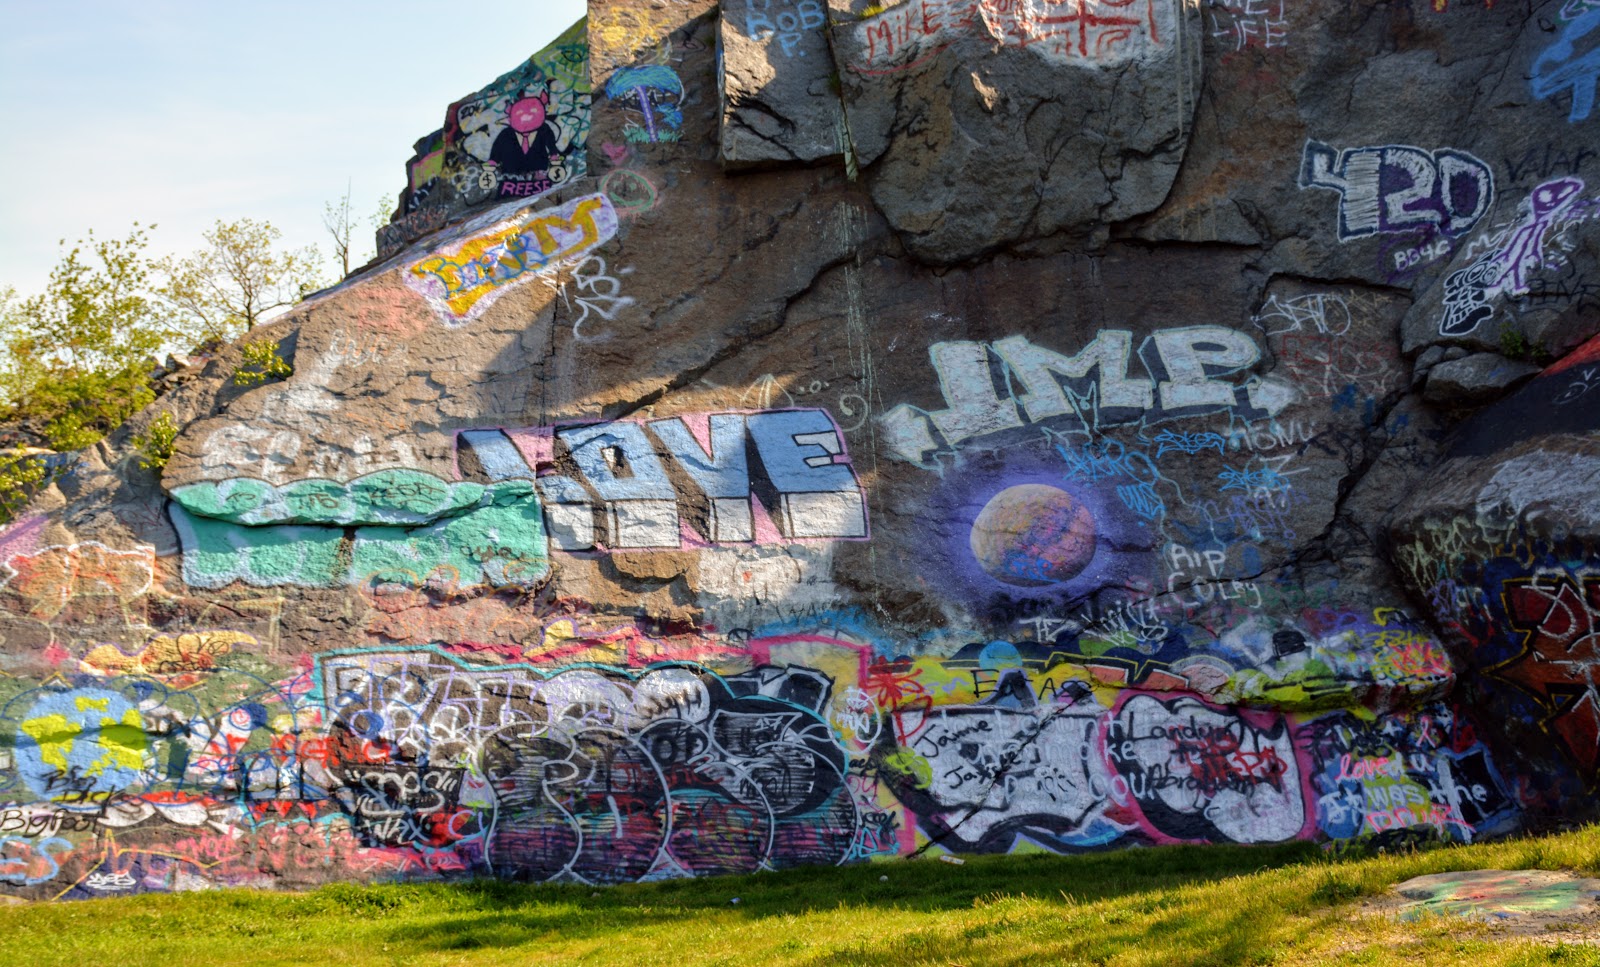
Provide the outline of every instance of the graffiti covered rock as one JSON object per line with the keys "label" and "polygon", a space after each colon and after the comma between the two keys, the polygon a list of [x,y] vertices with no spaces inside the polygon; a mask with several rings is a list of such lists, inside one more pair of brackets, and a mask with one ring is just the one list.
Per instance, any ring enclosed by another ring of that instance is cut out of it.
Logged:
{"label": "graffiti covered rock", "polygon": [[[1149,844],[1469,840],[1590,814],[1600,770],[1595,615],[1600,609],[1595,269],[1600,259],[1589,8],[1580,0],[1524,11],[1438,5],[1359,12],[1321,2],[1193,5],[1042,0],[591,1],[587,19],[447,111],[442,128],[419,142],[379,260],[266,327],[294,368],[285,379],[235,387],[240,349],[226,348],[61,476],[0,532],[0,881],[15,896],[62,899],[211,887],[480,876],[600,884],[950,854],[1107,849]],[[182,428],[160,476],[138,464],[131,437],[166,413]]]}

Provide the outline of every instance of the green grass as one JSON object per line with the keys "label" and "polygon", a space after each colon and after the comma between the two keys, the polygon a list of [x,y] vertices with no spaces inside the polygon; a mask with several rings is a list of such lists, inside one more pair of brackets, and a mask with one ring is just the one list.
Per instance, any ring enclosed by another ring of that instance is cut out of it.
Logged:
{"label": "green grass", "polygon": [[306,894],[225,891],[0,908],[0,965],[274,965],[777,964],[809,965],[1310,964],[1425,965],[1600,964],[1600,947],[1584,946],[1580,937],[1506,938],[1485,925],[1457,918],[1428,918],[1410,924],[1362,910],[1359,901],[1417,874],[1484,868],[1600,870],[1600,827],[1553,836],[1395,855],[1333,857],[1308,844],[1266,848],[1184,847],[1124,851],[1080,857],[1037,855],[975,858],[960,866],[928,860],[599,889],[476,882],[450,885],[331,886]]}

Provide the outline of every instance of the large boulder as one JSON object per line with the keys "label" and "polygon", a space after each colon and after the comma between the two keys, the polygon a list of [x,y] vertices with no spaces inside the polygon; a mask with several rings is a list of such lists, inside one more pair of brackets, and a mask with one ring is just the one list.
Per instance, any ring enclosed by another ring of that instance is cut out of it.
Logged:
{"label": "large boulder", "polygon": [[1200,8],[1163,0],[1056,3],[982,3],[969,0],[913,0],[884,9],[865,0],[829,0],[835,21],[832,36],[852,156],[876,205],[908,250],[924,263],[951,263],[1049,238],[1090,239],[1104,235],[1109,225],[1154,210],[1166,198],[1188,146],[1203,76],[1203,29]]}
{"label": "large boulder", "polygon": [[1542,822],[1570,821],[1593,815],[1591,791],[1600,775],[1600,695],[1595,692],[1595,675],[1600,666],[1600,576],[1600,486],[1600,424],[1593,393],[1600,392],[1600,341],[1598,337],[1547,369],[1512,396],[1484,410],[1462,425],[1428,485],[1398,506],[1389,525],[1399,572],[1416,601],[1421,601],[1470,675],[1472,702],[1497,727],[1488,732],[1525,777],[1527,803]]}

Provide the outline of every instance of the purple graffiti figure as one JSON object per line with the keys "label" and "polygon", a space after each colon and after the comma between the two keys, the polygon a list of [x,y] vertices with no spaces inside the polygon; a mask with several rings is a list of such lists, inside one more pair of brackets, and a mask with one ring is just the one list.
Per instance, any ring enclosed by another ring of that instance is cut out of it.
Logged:
{"label": "purple graffiti figure", "polygon": [[1573,205],[1585,182],[1576,178],[1557,178],[1539,185],[1530,196],[1529,213],[1515,229],[1490,251],[1465,268],[1452,273],[1446,278],[1443,297],[1444,313],[1439,329],[1442,336],[1461,336],[1472,332],[1493,314],[1490,299],[1502,294],[1521,295],[1527,292],[1527,274],[1541,265],[1541,256],[1547,230]]}
{"label": "purple graffiti figure", "polygon": [[[1569,124],[1588,119],[1594,104],[1597,86],[1600,82],[1600,8],[1594,8],[1580,14],[1566,24],[1559,39],[1542,53],[1533,63],[1531,82],[1533,96],[1543,100],[1564,89],[1571,88],[1572,100],[1568,116]],[[1578,51],[1579,40],[1587,40],[1587,49]]]}

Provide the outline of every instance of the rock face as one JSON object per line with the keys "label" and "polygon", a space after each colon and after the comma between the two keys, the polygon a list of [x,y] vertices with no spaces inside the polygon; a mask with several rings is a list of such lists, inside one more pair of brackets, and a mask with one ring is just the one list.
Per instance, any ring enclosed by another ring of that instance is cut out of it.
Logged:
{"label": "rock face", "polygon": [[719,78],[723,109],[719,141],[721,157],[728,168],[841,159],[847,143],[843,107],[826,31],[828,20],[823,0],[773,3],[769,0],[732,0],[721,5],[718,40],[721,53]]}
{"label": "rock face", "polygon": [[1400,576],[1471,672],[1467,695],[1484,720],[1498,723],[1489,733],[1502,761],[1515,762],[1525,777],[1527,806],[1554,815],[1585,815],[1581,804],[1600,775],[1600,696],[1595,692],[1600,604],[1600,421],[1590,391],[1600,386],[1600,340],[1598,336],[1544,371],[1515,394],[1464,422],[1428,484],[1399,507],[1389,522]]}
{"label": "rock face", "polygon": [[[50,899],[221,885],[293,886],[333,879],[482,876],[600,883],[964,852],[1097,849],[1151,843],[1470,839],[1590,814],[1600,743],[1594,626],[1600,442],[1588,389],[1600,382],[1595,266],[1600,259],[1600,134],[1588,6],[1181,4],[1147,0],[916,0],[877,8],[848,0],[592,0],[587,20],[447,112],[442,130],[420,141],[380,261],[255,333],[293,364],[289,378],[239,387],[240,344],[173,378],[170,392],[77,463],[0,536],[0,771],[7,892]],[[183,427],[164,470],[142,469],[134,437],[165,412]]]}
{"label": "rock face", "polygon": [[1103,235],[1108,225],[1153,211],[1166,199],[1183,158],[1204,73],[1200,8],[1170,0],[1073,0],[1069,3],[913,0],[880,11],[866,0],[831,0],[832,33],[854,163],[860,166],[873,203],[912,255],[924,263],[952,264],[1021,243],[1050,238],[1054,249],[1073,239]]}
{"label": "rock face", "polygon": [[1429,368],[1424,396],[1431,402],[1443,405],[1458,404],[1482,404],[1501,396],[1511,387],[1539,373],[1539,367],[1529,363],[1510,360],[1493,353],[1474,353],[1457,359],[1443,361]]}

